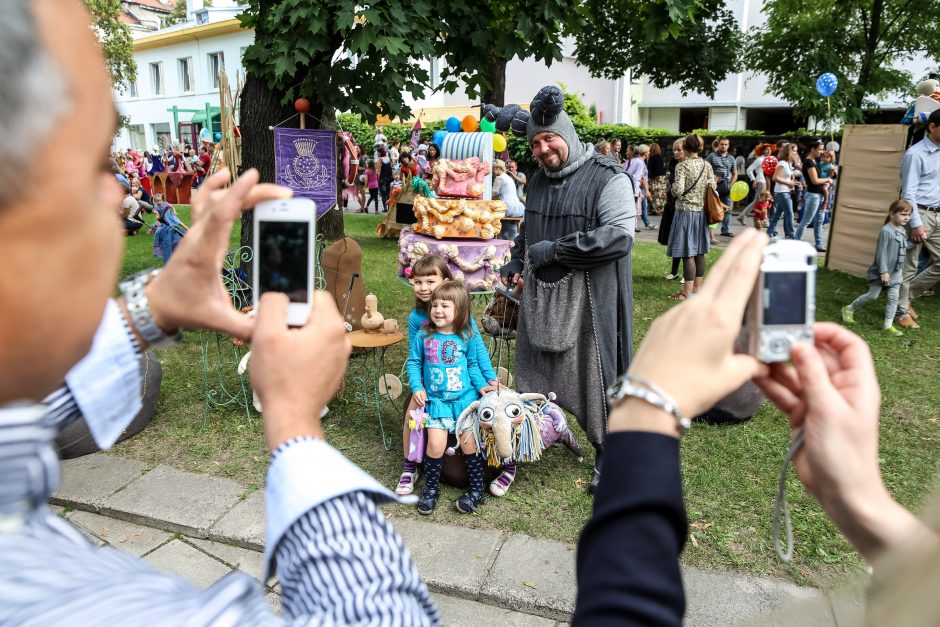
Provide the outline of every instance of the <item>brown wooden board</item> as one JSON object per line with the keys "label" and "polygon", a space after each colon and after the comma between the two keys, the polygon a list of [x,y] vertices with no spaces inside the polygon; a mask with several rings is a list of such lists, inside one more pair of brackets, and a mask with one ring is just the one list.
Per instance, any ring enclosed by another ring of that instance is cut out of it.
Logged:
{"label": "brown wooden board", "polygon": [[909,127],[899,124],[887,125],[846,125],[841,145],[836,205],[831,226],[827,267],[859,276],[865,276],[874,256],[878,232],[882,228],[889,205],[900,196],[900,166],[906,147]]}

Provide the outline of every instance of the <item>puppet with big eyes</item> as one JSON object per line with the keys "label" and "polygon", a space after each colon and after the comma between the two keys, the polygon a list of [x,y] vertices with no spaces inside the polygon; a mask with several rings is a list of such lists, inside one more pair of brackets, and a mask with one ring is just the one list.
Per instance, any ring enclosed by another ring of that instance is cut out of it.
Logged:
{"label": "puppet with big eyes", "polygon": [[582,453],[580,445],[568,427],[564,412],[553,402],[554,394],[522,393],[503,388],[485,394],[480,400],[474,402],[463,411],[457,421],[458,438],[469,437],[463,434],[472,434],[488,465],[496,467],[509,463],[530,462],[539,460],[545,449],[559,442],[567,446],[581,461]]}

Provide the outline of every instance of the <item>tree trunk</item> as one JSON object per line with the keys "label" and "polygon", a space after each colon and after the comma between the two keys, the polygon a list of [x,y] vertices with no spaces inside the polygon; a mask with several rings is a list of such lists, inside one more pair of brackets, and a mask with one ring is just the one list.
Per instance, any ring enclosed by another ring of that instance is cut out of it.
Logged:
{"label": "tree trunk", "polygon": [[[291,103],[283,104],[284,94],[267,86],[266,82],[247,72],[240,103],[240,127],[242,135],[242,171],[253,167],[258,169],[263,182],[275,182],[274,140],[272,128],[297,113]],[[330,211],[317,222],[318,231],[327,239],[334,240],[344,237],[342,211]],[[311,99],[311,109],[308,115],[308,127],[335,128],[335,115],[323,115],[323,106]],[[242,216],[241,246],[251,246],[253,235],[253,212],[249,211]],[[291,121],[290,126],[300,126],[296,119]]]}
{"label": "tree trunk", "polygon": [[484,90],[482,94],[482,103],[487,104],[493,104],[501,107],[505,105],[505,76],[508,59],[491,54],[489,63],[486,69],[486,77],[491,86],[490,89]]}
{"label": "tree trunk", "polygon": [[[336,207],[322,216],[317,224],[317,231],[326,241],[335,241],[344,237],[344,223],[343,218],[344,214],[342,204],[343,172],[342,164],[343,160],[343,144],[338,135],[335,141],[337,161],[336,167],[337,177],[336,200]],[[331,110],[321,113],[319,128],[337,130],[336,114]]]}

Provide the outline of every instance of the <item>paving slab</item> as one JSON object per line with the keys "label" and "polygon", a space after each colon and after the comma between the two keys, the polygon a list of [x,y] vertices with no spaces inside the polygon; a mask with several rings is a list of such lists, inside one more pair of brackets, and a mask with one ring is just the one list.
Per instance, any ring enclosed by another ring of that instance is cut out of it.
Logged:
{"label": "paving slab", "polygon": [[270,592],[265,595],[265,599],[272,608],[274,610],[275,614],[280,615],[282,611],[281,599],[280,594],[274,592]]}
{"label": "paving slab", "polygon": [[239,503],[211,527],[209,534],[210,539],[222,540],[249,549],[260,551],[264,550],[265,515],[264,496],[264,490],[257,490]]}
{"label": "paving slab", "polygon": [[263,575],[264,566],[262,553],[222,543],[195,538],[186,537],[185,541],[193,545],[231,567],[246,573],[260,582]]}
{"label": "paving slab", "polygon": [[834,620],[837,625],[859,625],[864,624],[865,610],[865,589],[870,582],[866,579],[864,583],[851,587],[832,591],[827,594]]}
{"label": "paving slab", "polygon": [[159,465],[123,490],[104,501],[101,507],[101,513],[135,522],[181,532],[196,537],[206,537],[210,526],[237,504],[245,489],[233,480],[182,471],[165,465]]}
{"label": "paving slab", "polygon": [[164,531],[113,518],[82,511],[76,511],[70,516],[69,521],[81,530],[90,532],[108,544],[139,557],[153,550],[170,539],[171,534]]}
{"label": "paving slab", "polygon": [[[682,566],[687,605],[685,625],[689,627],[702,627],[722,625],[754,624],[762,622],[755,620],[758,616],[777,612],[797,605],[806,606],[819,600],[823,596],[820,591],[780,581],[728,573],[708,572],[692,567]],[[811,612],[802,624],[811,625],[810,615],[827,615],[828,611],[821,610],[815,614]]]}
{"label": "paving slab", "polygon": [[180,575],[202,589],[206,588],[229,573],[231,569],[222,563],[180,540],[176,539],[162,546],[155,551],[143,558],[156,567]]}
{"label": "paving slab", "polygon": [[533,538],[520,534],[512,534],[504,543],[489,574],[486,578],[479,599],[486,602],[552,618],[556,620],[568,620],[574,610],[576,594],[575,561],[575,545],[555,541]]}
{"label": "paving slab", "polygon": [[513,611],[506,609],[482,604],[478,602],[440,594],[433,594],[432,597],[441,614],[441,622],[444,627],[477,627],[481,625],[499,625],[503,627],[553,627],[557,624],[554,620]]}
{"label": "paving slab", "polygon": [[101,454],[93,454],[70,460],[61,461],[61,481],[59,487],[49,498],[52,504],[73,506],[96,511],[106,499],[134,481],[139,479],[147,466],[144,462]]}
{"label": "paving slab", "polygon": [[501,532],[449,526],[427,522],[405,519],[389,519],[402,537],[412,556],[420,574],[431,590],[474,599],[480,591],[487,572],[495,557],[504,537]]}

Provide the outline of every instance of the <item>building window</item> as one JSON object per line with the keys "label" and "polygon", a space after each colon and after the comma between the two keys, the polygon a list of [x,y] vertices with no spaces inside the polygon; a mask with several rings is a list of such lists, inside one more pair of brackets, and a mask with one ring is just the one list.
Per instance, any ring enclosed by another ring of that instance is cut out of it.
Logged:
{"label": "building window", "polygon": [[138,92],[137,85],[136,81],[130,81],[128,84],[128,93],[129,97],[134,98],[138,98]]}
{"label": "building window", "polygon": [[172,141],[172,137],[169,122],[165,122],[163,123],[156,123],[151,125],[151,128],[155,143],[161,150],[171,145]]}
{"label": "building window", "polygon": [[164,95],[163,69],[162,62],[150,63],[150,73],[152,90],[154,95]]}
{"label": "building window", "polygon": [[128,128],[130,147],[136,149],[143,149],[146,145],[146,139],[144,129],[144,125],[140,124],[128,125]]}
{"label": "building window", "polygon": [[178,68],[180,80],[180,87],[182,92],[187,93],[194,91],[194,84],[192,66],[192,57],[186,58],[178,59]]}
{"label": "building window", "polygon": [[210,78],[210,83],[215,90],[219,87],[219,76],[222,71],[224,71],[224,54],[221,52],[217,52],[208,54],[208,66]]}

